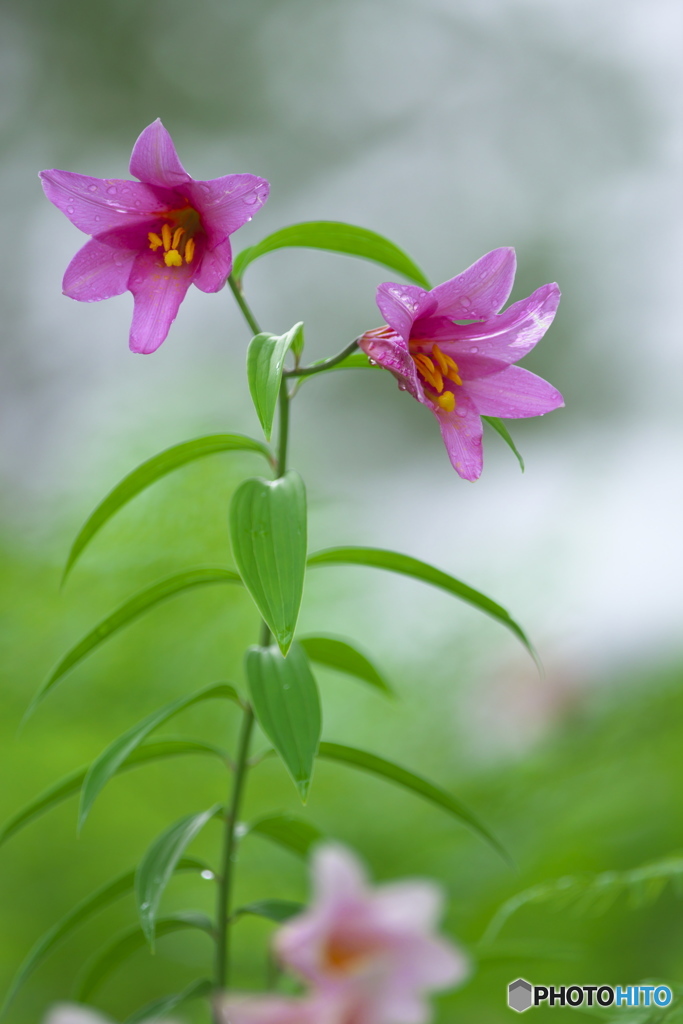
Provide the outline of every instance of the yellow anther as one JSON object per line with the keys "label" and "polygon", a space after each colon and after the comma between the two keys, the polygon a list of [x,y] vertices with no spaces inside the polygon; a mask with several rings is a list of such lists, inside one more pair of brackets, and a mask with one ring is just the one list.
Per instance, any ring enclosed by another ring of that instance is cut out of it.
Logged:
{"label": "yellow anther", "polygon": [[149,232],[148,237],[150,244],[150,249],[155,252],[162,244],[162,240],[159,235],[153,232]]}
{"label": "yellow anther", "polygon": [[184,233],[185,235],[185,229],[182,227],[177,227],[173,235],[171,247],[173,249],[177,249],[181,238]]}
{"label": "yellow anther", "polygon": [[189,265],[192,261],[194,256],[195,250],[195,244],[194,239],[190,238],[186,240],[185,249],[185,260]]}
{"label": "yellow anther", "polygon": [[168,223],[164,223],[162,227],[161,232],[163,243],[164,248],[167,252],[171,248],[171,244],[172,238],[171,229]]}
{"label": "yellow anther", "polygon": [[432,361],[425,353],[419,353],[413,357],[418,370],[429,384],[433,386],[438,393],[443,392],[443,379],[441,374]]}
{"label": "yellow anther", "polygon": [[437,395],[436,402],[444,411],[451,412],[455,409],[456,403],[455,397],[453,393],[449,391],[446,391],[438,396]]}
{"label": "yellow anther", "polygon": [[448,358],[435,343],[432,347],[432,357],[437,363],[442,374],[445,376],[449,368]]}
{"label": "yellow anther", "polygon": [[182,266],[183,261],[182,257],[178,251],[174,249],[164,252],[164,261],[167,267],[176,266]]}

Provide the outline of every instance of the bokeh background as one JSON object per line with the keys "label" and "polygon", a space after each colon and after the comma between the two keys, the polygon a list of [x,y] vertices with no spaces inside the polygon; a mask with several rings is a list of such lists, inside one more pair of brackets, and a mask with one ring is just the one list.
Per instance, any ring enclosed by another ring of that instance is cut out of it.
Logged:
{"label": "bokeh background", "polygon": [[[512,426],[528,467],[524,476],[496,435],[487,438],[483,479],[469,486],[451,472],[433,417],[397,391],[389,375],[348,371],[306,384],[296,402],[291,456],[309,484],[312,548],[338,542],[391,546],[433,562],[494,596],[525,624],[548,670],[543,681],[506,632],[441,594],[367,570],[337,569],[311,574],[301,626],[354,637],[384,667],[401,697],[393,704],[334,673],[321,673],[327,739],[362,745],[433,777],[474,808],[515,854],[515,871],[450,819],[379,782],[321,763],[305,814],[321,828],[360,849],[378,879],[422,874],[440,879],[448,894],[447,930],[473,949],[500,902],[524,888],[567,875],[629,869],[676,853],[683,843],[681,477],[683,347],[680,342],[681,7],[673,0],[147,0],[4,0],[0,12],[0,125],[3,207],[0,437],[2,600],[1,816],[6,817],[57,778],[93,758],[116,734],[175,696],[220,678],[241,682],[241,652],[258,627],[244,594],[208,593],[178,598],[117,637],[74,672],[20,733],[21,713],[56,657],[119,601],[169,571],[196,564],[231,564],[224,512],[237,481],[259,468],[247,457],[221,456],[187,468],[140,497],[101,533],[62,593],[58,579],[70,541],[92,507],[125,472],[163,447],[206,432],[259,430],[245,388],[244,353],[249,336],[228,294],[190,293],[165,345],[152,357],[132,357],[126,348],[131,296],[85,306],[60,296],[62,269],[84,239],[43,197],[35,174],[52,166],[124,178],[132,142],[159,115],[194,177],[249,170],[271,180],[270,203],[234,240],[238,249],[297,219],[341,219],[376,229],[402,245],[438,283],[498,245],[515,245],[520,266],[513,299],[556,279],[564,294],[556,324],[526,364],[564,391],[566,410]],[[169,821],[220,799],[225,784],[218,765],[191,759],[141,769],[111,783],[78,841],[72,800],[0,849],[0,987],[4,989],[34,940],[78,900],[135,861]],[[465,988],[438,1001],[438,1021],[502,1021],[507,981],[632,984],[650,977],[683,982],[681,904],[672,885],[637,906],[623,896],[608,907],[534,905],[514,915]],[[302,251],[281,251],[250,267],[244,283],[259,320],[276,333],[303,318],[311,357],[329,354],[378,321],[373,289],[387,274],[371,264]],[[102,1011],[121,1021],[137,1006],[204,973],[209,953],[204,938],[165,938],[154,958],[142,951],[96,994]],[[133,904],[121,902],[74,936],[37,972],[6,1018],[9,1024],[38,1024],[48,1003],[67,997],[85,957],[133,919]],[[238,898],[306,898],[306,872],[295,858],[254,838],[242,847]],[[275,761],[254,771],[244,815],[297,807],[294,791]],[[237,977],[244,988],[264,985],[266,924],[244,921],[236,941]],[[234,728],[234,713],[191,710],[171,731],[223,740]],[[181,877],[167,891],[167,908],[211,906],[211,883]],[[195,850],[215,859],[217,835],[207,828]],[[190,1004],[176,1017],[204,1023],[203,1008]],[[576,1010],[534,1011],[555,1020]]]}

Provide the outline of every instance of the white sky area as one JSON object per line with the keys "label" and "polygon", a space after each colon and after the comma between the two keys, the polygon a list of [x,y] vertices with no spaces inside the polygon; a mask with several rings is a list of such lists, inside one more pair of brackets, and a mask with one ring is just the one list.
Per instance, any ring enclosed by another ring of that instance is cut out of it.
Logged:
{"label": "white sky area", "polygon": [[[530,289],[556,275],[563,290],[564,352],[548,356],[548,374],[567,397],[567,411],[514,433],[528,463],[525,476],[495,436],[486,441],[484,478],[475,486],[460,482],[451,472],[436,429],[411,437],[420,414],[391,382],[362,390],[371,406],[356,403],[349,375],[303,398],[293,432],[293,462],[313,477],[312,492],[326,515],[311,514],[314,546],[345,542],[395,547],[439,565],[499,600],[528,628],[548,665],[548,687],[578,687],[627,667],[680,653],[682,590],[683,343],[680,335],[682,6],[672,0],[487,0],[355,3],[340,6],[303,3],[274,7],[256,42],[258,58],[278,67],[264,87],[277,137],[257,126],[227,141],[171,128],[183,162],[197,178],[250,169],[272,178],[271,201],[235,244],[237,249],[285,223],[318,218],[349,220],[382,231],[404,246],[438,284],[496,245],[516,244],[520,265],[540,248],[548,257],[527,270]],[[13,328],[6,347],[0,472],[14,495],[7,514],[45,536],[51,509],[57,509],[61,544],[107,488],[140,459],[205,430],[257,430],[242,384],[245,332],[226,295],[206,297],[193,290],[163,348],[152,357],[133,357],[126,352],[131,296],[85,307],[59,295],[62,270],[83,239],[30,185],[39,166],[51,166],[50,137],[28,138],[3,156],[3,175],[23,195],[21,251],[3,249]],[[417,635],[434,656],[449,659],[462,650],[483,693],[480,720],[495,718],[496,679],[526,671],[509,637],[435,592],[365,572],[359,597],[349,570],[341,570],[334,616],[375,650],[389,651],[397,662],[415,657]],[[250,270],[246,288],[264,326],[278,331],[304,318],[314,356],[330,353],[379,320],[371,297],[384,272],[322,256],[277,254]],[[128,153],[90,149],[84,140],[69,169],[110,177],[126,175]],[[160,65],[171,66],[185,35],[166,26],[158,39]],[[329,161],[296,161],[300,147],[328,144]],[[303,614],[307,625],[329,627],[329,616],[311,604]],[[287,31],[297,39],[297,47],[279,46]],[[541,346],[554,346],[552,329]]]}

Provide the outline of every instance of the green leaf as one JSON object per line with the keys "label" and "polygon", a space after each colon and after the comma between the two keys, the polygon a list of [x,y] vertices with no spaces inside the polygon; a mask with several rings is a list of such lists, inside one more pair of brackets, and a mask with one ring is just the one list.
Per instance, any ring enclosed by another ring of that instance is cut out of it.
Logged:
{"label": "green leaf", "polygon": [[[135,872],[129,871],[102,887],[82,901],[64,917],[41,936],[31,949],[16,973],[12,981],[0,1011],[2,1017],[19,990],[33,972],[59,943],[81,925],[101,911],[134,890]],[[191,871],[200,872],[208,869],[204,862],[191,858],[183,858],[176,863],[175,872]]]}
{"label": "green leaf", "polygon": [[302,479],[295,471],[289,471],[284,476],[272,481],[256,478],[246,480],[234,494],[230,508],[230,532],[234,556],[242,579],[285,656],[293,638],[302,597],[306,559],[306,494]]}
{"label": "green leaf", "polygon": [[113,515],[139,493],[167,474],[191,462],[212,454],[229,451],[241,451],[259,453],[272,462],[272,456],[267,446],[261,442],[240,434],[215,434],[202,437],[173,446],[144,462],[124,478],[95,509],[77,535],[69,554],[62,578],[63,584],[83,551],[96,534]]}
{"label": "green leaf", "polygon": [[391,571],[423,581],[450,593],[495,619],[512,631],[529,651],[538,664],[537,654],[524,632],[506,610],[488,597],[452,576],[428,564],[410,556],[383,549],[360,547],[337,547],[323,550],[310,556],[308,560],[308,566],[315,566],[337,564],[349,564],[362,565]]}
{"label": "green leaf", "polygon": [[154,949],[155,929],[156,916],[161,898],[179,860],[187,847],[209,821],[219,813],[222,805],[216,804],[205,811],[185,816],[166,829],[151,845],[143,857],[137,870],[135,883],[137,904],[143,932],[152,949]]}
{"label": "green leaf", "polygon": [[409,280],[426,289],[430,289],[430,283],[420,269],[409,256],[393,243],[375,232],[343,222],[331,221],[309,221],[289,226],[268,236],[260,242],[239,253],[234,262],[233,277],[240,281],[248,265],[261,256],[278,249],[288,247],[299,247],[319,249],[362,258],[379,264],[398,273]]}
{"label": "green leaf", "polygon": [[209,980],[203,979],[192,983],[180,993],[172,994],[155,1000],[135,1012],[127,1018],[124,1024],[143,1024],[143,1022],[157,1020],[163,1015],[172,1010],[184,1002],[207,996],[213,988],[212,984]]}
{"label": "green leaf", "polygon": [[519,463],[522,472],[525,472],[525,465],[522,457],[515,445],[513,440],[507,428],[502,420],[498,417],[482,416],[482,419],[486,421],[501,437],[513,452]]}
{"label": "green leaf", "polygon": [[365,655],[345,641],[335,637],[322,635],[300,637],[299,642],[312,661],[354,676],[366,682],[389,695],[393,695],[392,689]]}
{"label": "green leaf", "polygon": [[[79,1002],[87,1002],[94,992],[120,964],[146,945],[146,938],[141,928],[136,926],[122,934],[111,944],[88,962],[76,986],[75,999]],[[158,937],[185,930],[201,930],[213,937],[213,926],[211,920],[203,914],[191,912],[180,912],[158,920],[156,930]]]}
{"label": "green leaf", "polygon": [[[37,818],[77,793],[81,790],[89,769],[87,765],[71,773],[45,791],[9,819],[0,830],[0,846]],[[217,756],[222,762],[226,761],[226,752],[214,745],[203,741],[172,738],[167,738],[163,740],[146,744],[133,751],[117,770],[117,774],[149,762],[179,756],[198,754]]]}
{"label": "green leaf", "polygon": [[302,802],[306,801],[322,726],[318,690],[305,651],[295,641],[286,660],[276,647],[251,647],[246,654],[245,667],[254,709],[259,724],[272,743],[285,764],[299,792]]}
{"label": "green leaf", "polygon": [[252,338],[247,354],[247,373],[250,393],[266,438],[270,440],[286,355],[290,348],[295,348],[300,352],[303,333],[303,323],[299,322],[288,332],[281,336],[265,333],[261,333]]}
{"label": "green leaf", "polygon": [[216,567],[209,567],[183,571],[166,578],[139,592],[127,601],[101,622],[83,638],[63,657],[35,696],[24,718],[31,714],[35,707],[45,696],[66,674],[112,635],[138,618],[143,614],[167,599],[192,589],[210,584],[241,583],[240,577],[234,572]]}
{"label": "green leaf", "polygon": [[306,858],[311,847],[323,838],[323,833],[310,823],[287,814],[266,816],[253,822],[248,825],[246,834],[256,833],[285,848],[299,856]]}
{"label": "green leaf", "polygon": [[220,683],[209,686],[190,695],[178,699],[153,712],[111,743],[90,766],[83,786],[79,814],[79,830],[82,828],[95,800],[111,777],[116,774],[122,764],[150,733],[175,715],[195,704],[212,699],[228,699],[241,706],[240,698],[235,688],[228,684]]}
{"label": "green leaf", "polygon": [[398,785],[431,802],[468,826],[491,845],[509,862],[509,857],[501,845],[478,819],[455,798],[444,790],[418,775],[394,763],[362,750],[334,743],[320,742],[318,757],[344,764],[381,777]]}
{"label": "green leaf", "polygon": [[271,899],[254,902],[243,906],[236,909],[233,914],[235,918],[245,915],[255,915],[280,923],[288,920],[292,917],[302,912],[305,908],[304,904],[291,901],[276,899]]}

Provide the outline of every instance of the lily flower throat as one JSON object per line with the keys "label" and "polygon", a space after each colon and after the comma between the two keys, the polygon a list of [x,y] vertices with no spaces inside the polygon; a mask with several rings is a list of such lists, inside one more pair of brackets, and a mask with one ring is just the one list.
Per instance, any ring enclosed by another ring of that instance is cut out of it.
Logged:
{"label": "lily flower throat", "polygon": [[181,267],[183,263],[191,264],[195,255],[196,244],[194,236],[202,229],[200,218],[196,210],[189,205],[180,209],[167,211],[164,215],[165,219],[158,232],[152,231],[148,232],[149,247],[154,253],[161,248],[165,266],[170,267]]}

